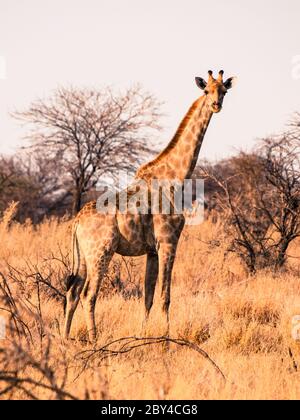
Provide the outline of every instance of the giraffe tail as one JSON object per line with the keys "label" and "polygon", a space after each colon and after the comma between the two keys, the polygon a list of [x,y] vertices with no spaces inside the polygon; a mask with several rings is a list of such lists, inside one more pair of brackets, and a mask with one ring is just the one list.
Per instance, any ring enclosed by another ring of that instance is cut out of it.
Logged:
{"label": "giraffe tail", "polygon": [[[79,245],[78,241],[77,234],[78,221],[74,221],[72,228],[72,241],[71,239],[72,247],[72,264],[71,273],[67,274],[64,281],[66,289],[67,295],[73,287],[73,290],[83,278],[80,276],[81,266],[81,258]],[[64,306],[64,312],[66,309],[67,299],[65,299]]]}
{"label": "giraffe tail", "polygon": [[79,273],[80,259],[80,254],[78,241],[77,237],[77,233],[78,221],[73,222],[72,231],[72,267],[71,272],[70,274],[66,276],[65,281],[66,288],[67,292],[68,292],[76,280],[77,277]]}

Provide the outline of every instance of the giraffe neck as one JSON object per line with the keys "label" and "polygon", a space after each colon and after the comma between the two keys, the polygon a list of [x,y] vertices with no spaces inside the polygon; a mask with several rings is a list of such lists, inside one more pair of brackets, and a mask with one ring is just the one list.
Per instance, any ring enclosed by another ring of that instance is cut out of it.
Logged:
{"label": "giraffe neck", "polygon": [[174,137],[165,149],[152,161],[140,168],[136,174],[136,178],[148,180],[153,179],[177,180],[181,181],[190,178],[195,167],[203,140],[205,134],[211,118],[212,112],[206,100],[206,96],[201,96],[191,107],[185,117],[182,121]]}

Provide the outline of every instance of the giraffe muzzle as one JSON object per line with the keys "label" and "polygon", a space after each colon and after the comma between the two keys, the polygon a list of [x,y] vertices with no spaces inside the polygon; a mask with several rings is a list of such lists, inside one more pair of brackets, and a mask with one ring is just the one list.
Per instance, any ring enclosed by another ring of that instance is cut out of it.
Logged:
{"label": "giraffe muzzle", "polygon": [[222,108],[221,104],[220,104],[216,102],[215,101],[212,105],[212,108],[215,113],[216,113],[220,112]]}

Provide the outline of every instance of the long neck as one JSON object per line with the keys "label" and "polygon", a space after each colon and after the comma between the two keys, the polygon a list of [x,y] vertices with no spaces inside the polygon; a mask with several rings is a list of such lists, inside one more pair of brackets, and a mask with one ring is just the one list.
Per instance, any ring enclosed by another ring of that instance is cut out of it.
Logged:
{"label": "long neck", "polygon": [[136,178],[148,180],[153,179],[178,180],[182,181],[191,177],[193,171],[195,167],[203,140],[212,115],[210,108],[206,102],[206,96],[201,96],[191,107],[181,123],[174,137],[165,149],[152,161],[141,167],[136,174]]}

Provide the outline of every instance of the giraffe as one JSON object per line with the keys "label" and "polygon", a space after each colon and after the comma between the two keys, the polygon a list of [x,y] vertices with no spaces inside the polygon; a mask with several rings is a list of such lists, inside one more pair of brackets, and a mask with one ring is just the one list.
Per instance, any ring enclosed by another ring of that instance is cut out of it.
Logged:
{"label": "giraffe", "polygon": [[[65,316],[64,337],[68,338],[74,313],[81,298],[83,306],[90,342],[96,341],[95,305],[102,280],[106,273],[114,253],[124,256],[147,256],[145,282],[145,322],[147,321],[152,307],[157,281],[161,288],[160,305],[166,327],[166,335],[169,331],[169,313],[172,270],[176,254],[177,246],[185,221],[183,214],[177,214],[174,210],[167,214],[160,212],[153,214],[149,211],[142,214],[138,211],[121,213],[117,206],[113,212],[97,212],[97,202],[89,202],[76,216],[73,223],[72,243],[73,249],[73,267],[71,275],[67,279],[67,290]],[[221,111],[224,97],[228,90],[232,87],[235,78],[231,77],[223,82],[224,71],[221,70],[216,80],[213,76],[213,72],[209,70],[207,83],[202,77],[195,77],[196,85],[205,92],[193,103],[167,147],[153,160],[141,166],[135,177],[135,182],[144,181],[150,188],[152,180],[171,180],[175,179],[182,183],[186,179],[190,178],[195,167],[203,140],[212,115]]]}

